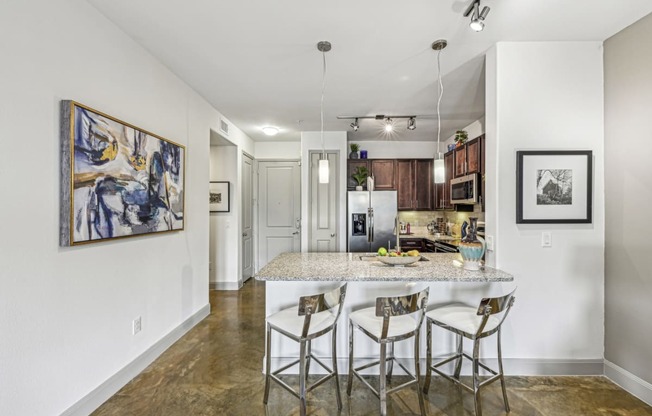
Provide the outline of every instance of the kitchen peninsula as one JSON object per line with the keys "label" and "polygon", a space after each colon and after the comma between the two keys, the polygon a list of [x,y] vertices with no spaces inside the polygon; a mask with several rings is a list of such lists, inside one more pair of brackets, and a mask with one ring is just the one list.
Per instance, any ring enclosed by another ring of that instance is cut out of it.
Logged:
{"label": "kitchen peninsula", "polygon": [[[512,289],[513,275],[489,266],[479,271],[467,271],[461,268],[460,254],[432,253],[423,253],[421,261],[409,266],[395,267],[383,264],[376,260],[374,254],[356,253],[283,253],[275,258],[256,274],[255,278],[266,282],[266,316],[297,304],[299,297],[323,292],[348,282],[347,294],[339,325],[337,352],[340,371],[346,371],[348,351],[347,326],[349,312],[374,305],[376,297],[410,294],[430,287],[429,305],[456,301],[478,304],[483,296],[506,293]],[[281,354],[273,357],[273,366],[285,364],[298,355],[298,345],[284,337],[273,337],[272,353]],[[371,342],[355,342],[355,357],[375,357],[379,353]],[[327,336],[314,341],[312,347],[317,356],[328,357],[330,353],[330,343]],[[447,335],[435,340],[432,351],[436,354],[451,350],[453,339]],[[412,356],[412,348],[409,343],[397,343],[396,348],[396,357],[408,358]]]}

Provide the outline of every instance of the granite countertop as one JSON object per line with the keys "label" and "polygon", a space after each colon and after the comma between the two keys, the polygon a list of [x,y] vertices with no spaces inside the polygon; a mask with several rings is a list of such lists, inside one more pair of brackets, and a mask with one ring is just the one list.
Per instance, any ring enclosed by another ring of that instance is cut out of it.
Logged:
{"label": "granite countertop", "polygon": [[423,253],[422,257],[430,261],[420,261],[411,265],[400,267],[389,266],[374,259],[375,254],[371,253],[283,253],[275,258],[259,271],[255,276],[256,280],[271,281],[401,281],[422,282],[439,281],[466,282],[506,282],[513,281],[512,275],[497,269],[487,267],[479,271],[466,271],[460,267],[460,255],[443,253]]}

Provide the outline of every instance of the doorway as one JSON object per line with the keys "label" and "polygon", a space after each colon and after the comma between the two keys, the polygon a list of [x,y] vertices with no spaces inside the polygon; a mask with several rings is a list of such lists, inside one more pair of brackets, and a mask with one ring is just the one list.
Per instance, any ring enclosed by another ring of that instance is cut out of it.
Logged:
{"label": "doorway", "polygon": [[328,184],[320,184],[318,180],[318,169],[319,159],[321,152],[310,152],[310,177],[309,222],[310,226],[309,235],[309,243],[308,247],[310,252],[335,252],[339,251],[339,239],[337,236],[339,221],[338,209],[339,193],[339,152],[330,151],[326,153],[329,164],[329,180]]}
{"label": "doorway", "polygon": [[294,160],[290,161],[258,161],[258,258],[257,267],[261,268],[280,253],[287,252],[299,252],[301,240],[301,203],[300,186],[301,182],[299,161]]}
{"label": "doorway", "polygon": [[242,276],[243,282],[246,282],[249,278],[253,276],[254,269],[253,262],[253,158],[243,152],[242,157],[242,224]]}

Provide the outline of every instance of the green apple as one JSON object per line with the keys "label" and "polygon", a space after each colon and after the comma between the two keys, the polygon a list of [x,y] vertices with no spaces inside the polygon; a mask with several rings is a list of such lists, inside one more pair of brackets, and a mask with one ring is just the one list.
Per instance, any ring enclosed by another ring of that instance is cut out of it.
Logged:
{"label": "green apple", "polygon": [[380,247],[382,248],[379,248],[377,254],[380,256],[387,256],[387,249],[384,248],[384,247]]}

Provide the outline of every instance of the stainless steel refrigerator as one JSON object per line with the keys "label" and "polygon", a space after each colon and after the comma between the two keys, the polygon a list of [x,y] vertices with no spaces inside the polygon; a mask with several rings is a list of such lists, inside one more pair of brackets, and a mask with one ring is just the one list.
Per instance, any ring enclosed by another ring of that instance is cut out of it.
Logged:
{"label": "stainless steel refrigerator", "polygon": [[389,244],[393,249],[396,245],[396,231],[395,227],[397,215],[397,191],[348,191],[348,208],[347,251],[352,252],[375,252],[381,247],[389,248]]}

